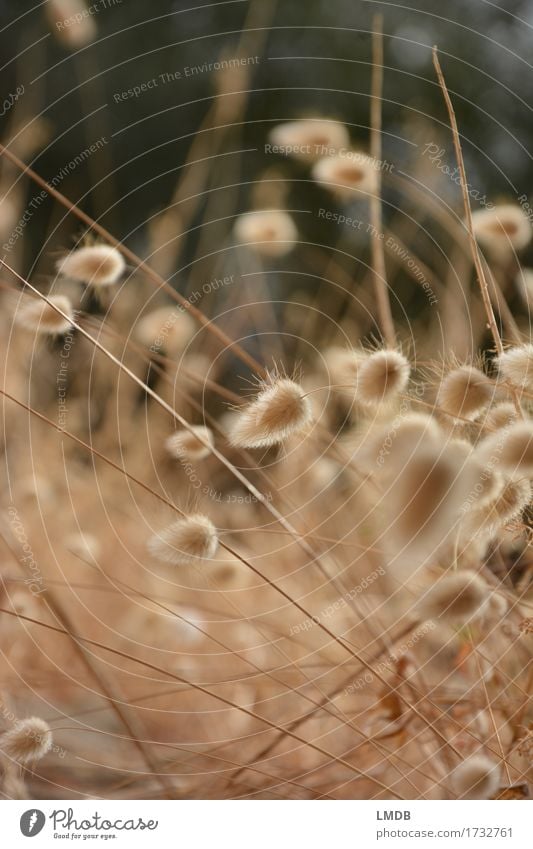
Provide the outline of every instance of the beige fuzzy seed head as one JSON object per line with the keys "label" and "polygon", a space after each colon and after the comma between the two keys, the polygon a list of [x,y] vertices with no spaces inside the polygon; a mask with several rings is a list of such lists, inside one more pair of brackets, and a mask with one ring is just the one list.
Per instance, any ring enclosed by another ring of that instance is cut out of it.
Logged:
{"label": "beige fuzzy seed head", "polygon": [[84,0],[49,0],[45,5],[45,9],[53,35],[67,48],[73,50],[79,49],[92,42],[97,37],[97,29],[94,17],[90,12]]}
{"label": "beige fuzzy seed head", "polygon": [[357,463],[369,473],[378,470],[388,474],[396,474],[401,471],[416,457],[417,453],[426,449],[430,450],[438,446],[438,441],[442,434],[438,424],[433,417],[419,413],[410,413],[393,421],[392,425],[388,421],[383,427],[376,429],[374,423],[365,435],[359,446],[357,454]]}
{"label": "beige fuzzy seed head", "polygon": [[501,467],[511,475],[516,474],[533,477],[533,423],[520,421],[510,426],[505,432],[500,445],[497,444],[498,434],[493,435],[493,441],[496,445],[495,451],[498,451]]}
{"label": "beige fuzzy seed head", "polygon": [[188,345],[195,333],[195,323],[188,313],[176,306],[161,307],[141,317],[135,326],[134,332],[136,340],[153,352],[163,355],[175,356],[183,351]]}
{"label": "beige fuzzy seed head", "polygon": [[[29,299],[19,307],[15,315],[16,322],[25,329],[35,331],[44,335],[63,335],[71,329],[74,321],[74,311],[70,301],[65,295],[48,296],[49,303],[39,299]],[[56,307],[68,317],[66,318],[53,308]]]}
{"label": "beige fuzzy seed head", "polygon": [[349,134],[345,125],[339,121],[322,119],[304,119],[296,121],[285,122],[274,127],[270,133],[269,137],[272,144],[279,147],[281,153],[306,160],[313,160],[324,155],[323,147],[331,151],[349,147]]}
{"label": "beige fuzzy seed head", "polygon": [[504,256],[526,247],[532,237],[532,229],[528,218],[519,206],[506,204],[489,209],[483,209],[475,211],[472,216],[474,234],[481,245],[489,252],[497,256]]}
{"label": "beige fuzzy seed head", "polygon": [[464,508],[465,513],[471,510],[477,510],[495,502],[499,495],[503,492],[505,485],[505,478],[496,468],[492,468],[482,463],[475,453],[468,458],[466,467],[471,474],[472,482],[471,488],[468,499],[465,501]]}
{"label": "beige fuzzy seed head", "polygon": [[524,345],[510,348],[503,352],[496,360],[499,370],[500,375],[514,385],[524,389],[533,387],[533,344]]}
{"label": "beige fuzzy seed head", "polygon": [[470,366],[462,366],[453,370],[444,378],[439,389],[438,402],[439,406],[445,411],[460,418],[473,419],[489,404],[493,394],[493,385],[489,378],[478,369]]}
{"label": "beige fuzzy seed head", "polygon": [[71,252],[57,263],[57,270],[59,274],[95,288],[109,286],[117,282],[124,272],[126,267],[124,259],[117,249],[108,245],[101,244],[82,247]]}
{"label": "beige fuzzy seed head", "polygon": [[408,360],[399,352],[391,350],[382,350],[371,354],[362,360],[359,366],[357,378],[356,393],[357,400],[363,404],[371,406],[390,401],[406,389],[409,380],[410,368]]}
{"label": "beige fuzzy seed head", "polygon": [[490,533],[505,524],[520,517],[521,513],[532,500],[532,488],[529,480],[523,478],[515,480],[506,480],[496,498],[472,513],[472,530],[479,530]]}
{"label": "beige fuzzy seed head", "polygon": [[429,443],[411,454],[403,464],[401,459],[392,465],[393,475],[387,486],[387,491],[382,501],[383,514],[388,530],[386,541],[395,564],[405,563],[410,568],[429,557],[436,558],[436,552],[450,539],[460,519],[461,506],[471,486],[471,477],[461,458],[457,458],[452,447]]}
{"label": "beige fuzzy seed head", "polygon": [[420,617],[425,620],[437,620],[448,624],[461,626],[478,618],[484,611],[489,599],[489,593],[487,585],[476,573],[470,570],[465,570],[440,579],[424,596],[417,606]]}
{"label": "beige fuzzy seed head", "polygon": [[507,427],[518,419],[518,414],[515,405],[510,402],[503,402],[488,409],[486,413],[482,417],[480,421],[486,429],[490,432],[502,429]]}
{"label": "beige fuzzy seed head", "polygon": [[490,613],[496,620],[502,619],[508,611],[508,603],[505,597],[498,593],[492,593],[489,600],[489,607]]}
{"label": "beige fuzzy seed head", "polygon": [[458,799],[473,800],[489,799],[494,796],[498,790],[500,782],[498,766],[484,755],[474,755],[467,759],[454,770],[451,781],[453,790]]}
{"label": "beige fuzzy seed head", "polygon": [[262,256],[271,257],[281,257],[290,252],[296,243],[298,236],[297,228],[289,214],[284,211],[272,209],[263,211],[245,213],[238,218],[234,227],[234,233],[237,243],[246,245]]}
{"label": "beige fuzzy seed head", "polygon": [[327,375],[327,380],[332,387],[334,392],[353,399],[355,391],[359,364],[363,360],[364,356],[361,352],[351,349],[338,346],[333,346],[326,349],[323,354],[324,364]]}
{"label": "beige fuzzy seed head", "polygon": [[167,450],[170,455],[176,459],[185,460],[198,461],[208,456],[211,452],[209,446],[214,446],[214,439],[213,434],[210,428],[203,426],[193,426],[190,431],[186,429],[178,430],[166,439],[165,444]]}
{"label": "beige fuzzy seed head", "polygon": [[208,517],[202,514],[195,514],[186,518],[178,520],[157,534],[153,535],[148,542],[148,549],[151,554],[162,562],[178,565],[191,565],[213,558],[218,548],[218,535],[215,527]]}
{"label": "beige fuzzy seed head", "polygon": [[374,193],[377,185],[376,174],[376,166],[374,160],[369,156],[361,152],[350,151],[349,155],[345,154],[333,156],[327,156],[317,161],[313,167],[312,176],[317,183],[345,200],[349,200],[353,198],[354,193],[361,193],[366,196]]}
{"label": "beige fuzzy seed head", "polygon": [[22,764],[29,764],[44,757],[52,746],[52,733],[48,724],[43,720],[37,717],[31,717],[17,722],[15,726],[0,736],[0,750],[10,757]]}
{"label": "beige fuzzy seed head", "polygon": [[402,461],[415,452],[425,447],[430,448],[435,447],[442,436],[442,432],[438,424],[433,417],[421,413],[411,412],[402,417],[391,436],[392,444],[391,453],[400,457]]}
{"label": "beige fuzzy seed head", "polygon": [[312,416],[312,410],[310,399],[304,395],[302,387],[297,383],[286,378],[280,378],[273,381],[271,385],[267,385],[254,401],[240,413],[230,434],[230,440],[233,445],[245,448],[265,448],[282,442],[290,436],[300,431],[310,423]]}

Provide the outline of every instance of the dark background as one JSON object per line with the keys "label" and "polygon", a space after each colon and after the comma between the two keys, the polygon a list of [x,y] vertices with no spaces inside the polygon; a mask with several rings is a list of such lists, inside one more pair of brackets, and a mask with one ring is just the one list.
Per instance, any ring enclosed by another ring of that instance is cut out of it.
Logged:
{"label": "dark background", "polygon": [[[250,93],[244,105],[243,121],[224,136],[221,151],[258,148],[239,157],[221,157],[209,181],[211,191],[234,181],[243,185],[232,193],[232,210],[244,210],[253,202],[251,182],[273,165],[292,178],[291,193],[299,191],[293,209],[310,197],[319,205],[320,194],[300,167],[263,153],[268,128],[278,121],[318,112],[347,122],[355,144],[368,146],[368,125],[372,16],[379,11],[385,16],[384,156],[410,171],[412,152],[404,139],[435,140],[423,127],[442,129],[446,114],[431,62],[431,46],[437,43],[463,138],[470,182],[493,199],[515,199],[533,186],[531,95],[533,91],[533,0],[508,0],[500,4],[477,0],[409,0],[405,3],[355,0],[262,0],[251,13],[249,2],[195,3],[191,0],[124,0],[92,16],[98,28],[98,40],[78,51],[67,50],[52,32],[41,3],[1,2],[1,86],[4,98],[22,82],[26,88],[18,119],[41,113],[48,123],[49,140],[32,164],[45,178],[53,177],[71,158],[102,134],[110,140],[104,149],[62,182],[61,189],[138,249],[145,243],[145,221],[169,202],[194,133],[209,109],[215,90],[215,74],[210,71],[163,85],[126,102],[114,103],[113,95],[169,71],[234,55],[243,25],[251,20],[264,35],[260,63],[251,67]],[[24,247],[31,262],[50,227],[51,205],[46,203],[33,220],[32,235]],[[316,239],[319,225],[314,215],[298,225]],[[8,132],[13,110],[2,119],[3,131]],[[194,212],[193,221],[202,216],[205,198]],[[196,236],[192,235],[185,254],[191,254]],[[91,118],[85,116],[103,104],[108,104]],[[449,160],[454,164],[451,141],[448,137]],[[271,31],[260,29],[272,19]]]}

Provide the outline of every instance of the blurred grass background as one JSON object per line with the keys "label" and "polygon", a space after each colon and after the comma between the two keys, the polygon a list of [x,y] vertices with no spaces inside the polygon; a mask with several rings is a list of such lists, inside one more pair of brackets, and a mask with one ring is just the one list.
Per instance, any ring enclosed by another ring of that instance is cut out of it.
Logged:
{"label": "blurred grass background", "polygon": [[[139,251],[146,247],[147,221],[170,201],[194,135],[205,120],[217,91],[217,73],[209,70],[186,77],[183,69],[238,55],[243,28],[259,62],[247,66],[246,92],[236,107],[237,120],[216,142],[217,154],[225,154],[211,170],[203,196],[191,210],[191,224],[202,222],[210,196],[216,200],[223,186],[239,184],[231,190],[230,215],[254,204],[253,181],[273,167],[276,178],[290,171],[288,207],[299,209],[320,207],[323,195],[304,170],[264,151],[268,130],[276,122],[304,115],[321,114],[347,122],[355,146],[367,147],[372,16],[377,12],[384,14],[385,63],[383,155],[406,174],[412,174],[424,143],[444,141],[449,165],[455,165],[445,112],[431,62],[431,45],[437,44],[463,136],[467,169],[472,185],[493,200],[518,198],[533,182],[533,165],[530,152],[532,71],[530,63],[533,19],[532,0],[508,0],[504,3],[422,0],[407,3],[355,0],[300,0],[296,2],[233,0],[224,2],[97,0],[93,16],[98,38],[78,51],[64,47],[46,16],[46,3],[3,2],[1,8],[2,100],[23,83],[24,96],[1,120],[10,133],[14,122],[34,126],[36,114],[46,120],[46,142],[34,157],[34,167],[50,180],[78,153],[102,136],[107,143],[61,181],[61,190]],[[32,263],[61,212],[47,200],[32,217],[31,237],[24,240],[25,261]],[[338,229],[309,214],[297,222],[304,238],[326,244],[338,238]],[[159,83],[139,95],[116,102],[116,95],[154,79]],[[193,231],[181,247],[182,259],[192,258],[197,250],[198,231]],[[228,225],[213,226],[212,241],[220,241],[228,232]],[[159,74],[181,72],[182,78],[161,84]],[[443,190],[457,200],[458,188],[450,182]],[[240,90],[240,78],[228,83]],[[27,186],[29,200],[35,188]]]}

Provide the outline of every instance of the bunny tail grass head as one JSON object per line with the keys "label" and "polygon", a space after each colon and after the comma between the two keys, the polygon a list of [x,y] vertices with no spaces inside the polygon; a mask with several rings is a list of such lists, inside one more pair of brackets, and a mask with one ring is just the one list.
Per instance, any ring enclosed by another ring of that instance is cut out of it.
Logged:
{"label": "bunny tail grass head", "polygon": [[273,127],[269,137],[273,145],[279,147],[279,152],[287,155],[306,160],[312,160],[323,156],[323,149],[338,150],[348,147],[350,142],[349,134],[345,125],[339,121],[316,118],[297,120],[283,123]]}
{"label": "bunny tail grass head", "polygon": [[349,151],[349,154],[327,156],[317,161],[313,168],[312,175],[315,181],[344,200],[351,200],[356,192],[368,195],[374,193],[376,186],[376,167],[373,159],[364,153],[356,151]]}
{"label": "bunny tail grass head", "polygon": [[480,504],[478,509],[473,509],[466,519],[462,535],[469,537],[480,535],[490,536],[494,534],[509,522],[518,520],[524,510],[530,502],[532,497],[532,487],[530,482],[527,478],[511,479],[504,478],[504,482],[495,498],[486,503]]}
{"label": "bunny tail grass head", "polygon": [[409,380],[410,370],[410,365],[407,359],[400,352],[392,350],[382,350],[370,354],[362,360],[359,366],[357,375],[356,398],[363,404],[371,406],[390,401],[395,398],[406,389]]}
{"label": "bunny tail grass head", "polygon": [[0,740],[0,751],[22,764],[27,764],[40,759],[45,756],[52,746],[52,733],[48,724],[43,720],[37,717],[31,717],[17,722],[13,728],[1,735]]}
{"label": "bunny tail grass head", "polygon": [[379,470],[388,475],[399,474],[416,456],[421,451],[438,447],[444,435],[434,417],[421,413],[413,412],[399,418],[393,430],[389,424],[376,428],[374,424],[370,427],[360,445],[357,456],[357,461],[369,472]]}
{"label": "bunny tail grass head", "polygon": [[195,324],[190,315],[179,307],[170,305],[158,308],[142,316],[135,324],[134,333],[136,340],[149,349],[152,353],[176,356],[186,349],[195,333]]}
{"label": "bunny tail grass head", "polygon": [[117,282],[125,270],[125,262],[123,257],[117,249],[108,245],[98,244],[79,248],[71,252],[57,263],[57,272],[62,275],[95,288],[108,286]]}
{"label": "bunny tail grass head", "polygon": [[412,569],[430,559],[434,561],[443,547],[449,544],[463,518],[461,508],[473,485],[472,471],[464,461],[464,456],[450,444],[435,443],[431,437],[425,437],[419,449],[414,442],[410,447],[408,441],[396,451],[392,450],[390,457],[386,459],[384,470],[387,474],[387,489],[379,505],[388,529],[386,543],[395,566]]}
{"label": "bunny tail grass head", "polygon": [[533,344],[526,344],[520,346],[512,347],[500,354],[496,361],[498,365],[500,375],[514,385],[524,389],[533,387]]}
{"label": "bunny tail grass head", "polygon": [[494,433],[482,443],[479,452],[480,458],[489,457],[495,458],[499,463],[501,468],[510,475],[533,477],[533,423],[529,421],[519,421],[507,427]]}
{"label": "bunny tail grass head", "polygon": [[97,28],[94,16],[89,10],[85,0],[48,0],[44,7],[53,34],[64,47],[71,50],[76,50],[85,46],[94,41],[97,36]]}
{"label": "bunny tail grass head", "polygon": [[458,766],[452,774],[451,783],[454,792],[459,799],[472,800],[488,799],[494,796],[498,790],[500,782],[498,766],[484,755],[473,755]]}
{"label": "bunny tail grass head", "polygon": [[502,402],[489,408],[481,418],[481,422],[486,429],[490,432],[504,428],[517,421],[518,417],[518,413],[515,405],[511,402]]}
{"label": "bunny tail grass head", "polygon": [[305,428],[310,423],[312,416],[312,409],[310,401],[299,384],[287,378],[272,378],[270,383],[266,384],[255,400],[239,414],[230,434],[230,440],[233,445],[245,448],[265,448],[282,442],[290,436]]}
{"label": "bunny tail grass head", "polygon": [[331,346],[324,351],[323,356],[325,368],[327,371],[329,383],[333,384],[336,390],[348,394],[352,394],[355,390],[358,368],[364,356],[361,352],[351,349],[338,346]]}
{"label": "bunny tail grass head", "polygon": [[234,227],[234,234],[238,243],[247,245],[258,254],[268,257],[282,257],[291,251],[298,237],[296,226],[289,214],[281,210],[269,209],[269,210],[245,213],[238,218]]}
{"label": "bunny tail grass head", "polygon": [[186,518],[177,520],[159,533],[152,536],[148,542],[148,551],[160,561],[176,565],[193,565],[202,561],[212,559],[218,550],[218,535],[215,527],[209,518],[202,514],[194,514]]}
{"label": "bunny tail grass head", "polygon": [[478,369],[470,366],[462,366],[449,372],[442,382],[439,390],[438,401],[440,407],[445,411],[457,417],[473,419],[489,404],[493,393],[493,386],[489,378]]}
{"label": "bunny tail grass head", "polygon": [[166,439],[165,444],[167,450],[170,455],[178,459],[197,461],[209,456],[210,452],[210,446],[214,446],[214,439],[213,434],[210,428],[203,426],[193,426],[190,431],[186,429],[178,430]]}
{"label": "bunny tail grass head", "polygon": [[477,618],[484,612],[490,597],[488,586],[476,573],[470,570],[464,570],[442,578],[435,584],[431,588],[418,603],[417,610],[420,617],[426,620],[435,620],[452,625],[461,626]]}
{"label": "bunny tail grass head", "polygon": [[[15,320],[21,327],[44,335],[53,336],[62,335],[68,332],[72,327],[74,319],[74,311],[70,300],[65,295],[48,296],[49,303],[39,299],[27,299],[15,313]],[[67,316],[66,318],[54,309],[54,306]]]}
{"label": "bunny tail grass head", "polygon": [[529,242],[533,232],[528,217],[520,207],[512,204],[498,205],[492,209],[483,209],[475,211],[472,216],[474,233],[481,246],[493,255],[502,257],[524,248]]}

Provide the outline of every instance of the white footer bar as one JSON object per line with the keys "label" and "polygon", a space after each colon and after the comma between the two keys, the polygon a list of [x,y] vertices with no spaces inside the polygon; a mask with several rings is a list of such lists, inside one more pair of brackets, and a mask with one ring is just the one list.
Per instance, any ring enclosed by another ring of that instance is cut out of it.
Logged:
{"label": "white footer bar", "polygon": [[417,801],[411,802],[327,801],[68,801],[1,801],[1,845],[9,849],[21,846],[43,847],[69,845],[132,847],[174,847],[185,846],[189,849],[283,849],[301,845],[308,849],[324,849],[329,846],[345,849],[367,849],[372,846],[417,849],[432,849],[469,847],[529,849],[533,846],[532,802],[508,801],[489,802]]}

